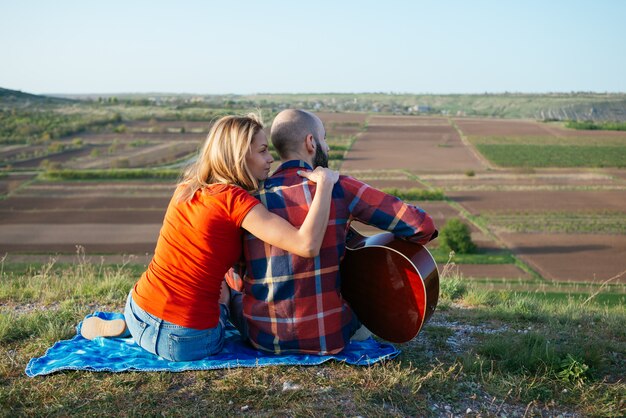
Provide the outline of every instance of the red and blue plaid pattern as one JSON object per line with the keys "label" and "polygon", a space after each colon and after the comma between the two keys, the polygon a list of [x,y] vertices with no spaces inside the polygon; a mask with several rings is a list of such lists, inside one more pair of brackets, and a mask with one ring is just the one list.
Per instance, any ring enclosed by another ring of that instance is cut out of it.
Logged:
{"label": "red and blue plaid pattern", "polygon": [[[347,343],[353,331],[352,312],[340,294],[339,264],[344,255],[346,235],[350,222],[355,219],[424,245],[435,232],[433,221],[423,210],[373,188],[351,177],[341,175],[333,190],[329,222],[319,255],[314,258],[302,258],[265,243],[248,233],[244,234],[245,275],[243,279],[243,312],[248,324],[250,340],[255,347],[277,353],[293,352],[321,354],[332,354],[341,351]],[[284,218],[298,228],[304,220],[315,192],[315,184],[297,175],[299,169],[313,170],[306,162],[294,160],[283,163],[271,177],[266,180],[256,196],[272,212]]]}

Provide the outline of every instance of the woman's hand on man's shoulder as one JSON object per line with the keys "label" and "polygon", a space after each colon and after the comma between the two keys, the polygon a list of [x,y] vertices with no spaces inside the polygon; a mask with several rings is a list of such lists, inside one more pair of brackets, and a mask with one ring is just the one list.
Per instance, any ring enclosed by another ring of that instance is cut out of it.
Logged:
{"label": "woman's hand on man's shoulder", "polygon": [[317,167],[314,171],[309,171],[299,170],[298,175],[302,176],[315,183],[320,184],[325,183],[323,184],[333,185],[338,181],[339,177],[339,172],[331,169],[321,167]]}

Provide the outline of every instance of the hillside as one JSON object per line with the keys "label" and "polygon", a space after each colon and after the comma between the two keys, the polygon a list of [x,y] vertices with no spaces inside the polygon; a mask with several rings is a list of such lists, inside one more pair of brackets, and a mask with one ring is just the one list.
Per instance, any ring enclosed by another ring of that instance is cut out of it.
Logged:
{"label": "hillside", "polygon": [[86,103],[108,106],[121,105],[116,111],[123,113],[128,105],[137,108],[171,108],[178,112],[188,109],[219,109],[229,111],[246,111],[250,109],[264,109],[275,111],[288,107],[308,109],[314,111],[337,112],[359,112],[408,115],[438,115],[518,119],[531,119],[543,121],[626,121],[626,93],[596,93],[592,92],[544,93],[428,94],[370,93],[316,93],[279,94],[265,93],[246,95],[223,95],[160,93],[77,94],[51,97],[0,88],[0,108],[27,108]]}
{"label": "hillside", "polygon": [[412,115],[427,114],[458,116],[503,118],[512,119],[599,121],[626,121],[626,94],[617,93],[573,92],[571,93],[514,93],[450,94],[345,93],[316,93],[280,94],[264,93],[248,95],[203,95],[158,93],[102,95],[73,95],[64,97],[81,100],[117,101],[135,104],[165,106],[176,106],[180,108],[204,107],[210,108],[245,109],[257,108],[277,110],[287,107],[303,108],[315,111],[348,112],[359,112]]}
{"label": "hillside", "polygon": [[52,97],[41,95],[36,95],[20,91],[2,88],[0,86],[0,109],[39,107],[50,105],[69,104],[74,102],[73,100],[62,98]]}

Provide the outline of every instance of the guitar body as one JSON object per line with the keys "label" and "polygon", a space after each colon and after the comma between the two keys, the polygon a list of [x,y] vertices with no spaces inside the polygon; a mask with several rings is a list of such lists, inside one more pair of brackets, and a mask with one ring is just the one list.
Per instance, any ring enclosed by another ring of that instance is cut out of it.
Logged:
{"label": "guitar body", "polygon": [[416,337],[425,322],[431,317],[438,303],[439,291],[439,277],[436,263],[428,250],[421,245],[395,238],[389,231],[369,237],[362,236],[351,228],[347,236],[345,256],[341,264],[341,294],[349,304],[361,322],[375,335],[390,342],[402,343],[407,342]]}

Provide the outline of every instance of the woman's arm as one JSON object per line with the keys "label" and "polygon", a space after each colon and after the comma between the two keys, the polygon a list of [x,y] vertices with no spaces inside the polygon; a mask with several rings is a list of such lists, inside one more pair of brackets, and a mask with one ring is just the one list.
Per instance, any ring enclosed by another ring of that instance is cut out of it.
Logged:
{"label": "woman's arm", "polygon": [[242,222],[242,227],[261,240],[302,257],[314,257],[318,255],[320,250],[328,222],[330,211],[331,196],[334,183],[338,180],[339,176],[337,172],[319,167],[311,172],[299,172],[300,175],[316,183],[316,192],[307,216],[300,228],[296,228],[283,218],[270,212],[261,204],[257,205],[250,210]]}

